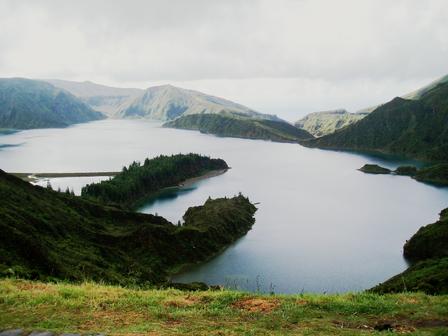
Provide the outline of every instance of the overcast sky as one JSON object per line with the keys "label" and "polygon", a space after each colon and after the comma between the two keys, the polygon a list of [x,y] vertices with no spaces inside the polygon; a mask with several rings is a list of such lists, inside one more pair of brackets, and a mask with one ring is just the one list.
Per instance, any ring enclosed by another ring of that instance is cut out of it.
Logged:
{"label": "overcast sky", "polygon": [[262,112],[274,113],[293,121],[306,112],[344,107],[352,111],[382,102],[410,91],[448,73],[448,0],[181,0],[79,0],[75,1],[47,0],[0,0],[0,77],[55,78],[73,80],[89,80],[109,85],[144,87],[162,83],[169,83],[224,97],[249,106]]}

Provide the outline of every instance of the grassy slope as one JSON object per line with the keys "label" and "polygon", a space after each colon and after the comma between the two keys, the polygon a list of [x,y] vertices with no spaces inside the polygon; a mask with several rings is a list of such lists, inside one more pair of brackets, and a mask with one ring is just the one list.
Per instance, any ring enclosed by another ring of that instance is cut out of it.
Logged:
{"label": "grassy slope", "polygon": [[380,295],[368,293],[337,295],[266,295],[227,291],[182,292],[177,290],[135,290],[89,283],[79,285],[55,284],[4,279],[0,281],[0,330],[19,327],[31,330],[41,329],[59,332],[104,332],[110,335],[290,335],[345,335],[376,334],[373,327],[390,322],[396,332],[412,332],[416,335],[446,335],[440,326],[448,326],[448,297],[413,294]]}
{"label": "grassy slope", "polygon": [[364,113],[350,113],[345,110],[338,110],[334,111],[328,111],[311,113],[306,116],[295,123],[295,126],[301,129],[303,129],[310,133],[316,137],[320,137],[334,132],[339,129],[343,128],[356,122],[363,118],[368,114]]}
{"label": "grassy slope", "polygon": [[298,140],[309,139],[313,137],[307,131],[299,129],[285,122],[257,119],[252,119],[240,116],[226,114],[197,114],[184,116],[169,122],[163,126],[167,127],[194,130],[198,130],[202,132],[220,136],[268,140],[279,142],[297,142]]}
{"label": "grassy slope", "polygon": [[358,122],[334,133],[308,142],[303,144],[315,147],[340,149],[376,151],[402,155],[430,161],[448,161],[448,83],[444,83],[425,93],[420,100],[408,100],[400,98],[396,98],[380,107]]}
{"label": "grassy slope", "polygon": [[180,228],[160,217],[121,211],[111,207],[101,206],[79,197],[63,194],[27,183],[0,170],[0,275],[15,274],[22,277],[37,279],[68,279],[77,281],[87,279],[123,284],[162,282],[171,268],[184,264],[204,261],[247,232],[254,223],[253,215],[256,209],[245,197],[239,196],[229,199],[208,200],[203,206],[190,208],[184,216],[185,224]]}

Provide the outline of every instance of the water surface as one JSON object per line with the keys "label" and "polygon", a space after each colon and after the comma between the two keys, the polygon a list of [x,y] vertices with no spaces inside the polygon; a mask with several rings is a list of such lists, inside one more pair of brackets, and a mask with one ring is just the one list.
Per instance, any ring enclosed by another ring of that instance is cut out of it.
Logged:
{"label": "water surface", "polygon": [[[212,284],[223,284],[244,289],[290,293],[303,291],[324,292],[356,291],[368,288],[404,270],[407,266],[402,257],[402,244],[421,226],[435,221],[441,209],[447,206],[448,190],[416,182],[409,177],[385,175],[369,175],[356,170],[366,163],[376,163],[393,168],[405,162],[356,154],[305,148],[299,145],[216,137],[195,132],[160,128],[160,124],[146,121],[105,120],[61,129],[31,130],[0,136],[0,144],[19,145],[0,147],[0,168],[7,171],[22,172],[58,172],[115,171],[135,160],[141,160],[158,155],[195,152],[224,159],[233,168],[224,174],[163,195],[142,208],[143,212],[160,214],[176,224],[188,207],[201,204],[209,197],[231,196],[241,192],[255,202],[259,202],[255,225],[249,233],[212,260],[174,277],[175,281],[202,281]],[[78,192],[83,185],[92,181],[85,178],[61,178],[50,183],[64,190],[68,186]]]}

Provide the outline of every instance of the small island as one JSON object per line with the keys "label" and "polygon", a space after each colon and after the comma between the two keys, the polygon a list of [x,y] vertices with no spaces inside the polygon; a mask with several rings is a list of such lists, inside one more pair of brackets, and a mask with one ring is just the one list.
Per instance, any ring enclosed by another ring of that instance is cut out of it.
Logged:
{"label": "small island", "polygon": [[372,174],[390,174],[391,172],[392,171],[388,169],[375,164],[365,164],[364,166],[359,169],[361,171],[365,173]]}
{"label": "small island", "polygon": [[448,164],[442,163],[431,166],[418,169],[414,166],[399,166],[393,171],[375,164],[366,164],[362,167],[359,170],[365,173],[372,174],[390,174],[404,176],[409,176],[418,181],[426,183],[435,185],[444,186],[448,185]]}
{"label": "small island", "polygon": [[132,209],[136,209],[146,200],[161,190],[168,187],[174,187],[202,176],[214,176],[218,172],[224,172],[229,168],[226,162],[221,159],[213,159],[208,157],[190,153],[191,154],[180,154],[168,156],[162,155],[152,159],[146,159],[142,164],[138,162],[134,162],[120,172],[111,179],[97,183],[90,184],[82,188],[81,197],[100,202],[119,205],[124,208]]}

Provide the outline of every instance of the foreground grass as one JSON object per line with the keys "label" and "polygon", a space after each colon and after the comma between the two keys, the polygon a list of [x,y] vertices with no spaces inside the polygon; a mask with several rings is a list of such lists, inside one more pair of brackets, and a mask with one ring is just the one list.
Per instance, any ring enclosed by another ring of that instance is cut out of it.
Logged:
{"label": "foreground grass", "polygon": [[368,293],[337,295],[263,295],[231,291],[184,292],[176,290],[136,290],[90,283],[78,285],[66,284],[52,284],[3,278],[0,282],[0,329],[23,328],[27,330],[50,330],[56,332],[75,332],[86,333],[101,332],[113,335],[289,335],[339,335],[384,334],[373,329],[376,325],[390,323],[395,327],[393,332],[417,335],[448,335],[448,296],[430,296],[422,294],[404,294],[382,295]]}

